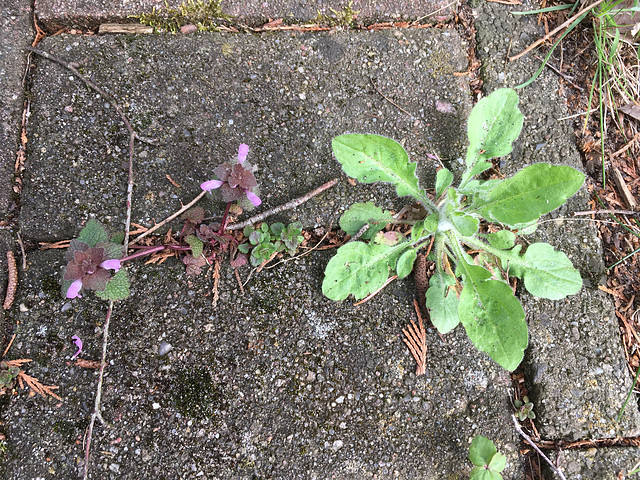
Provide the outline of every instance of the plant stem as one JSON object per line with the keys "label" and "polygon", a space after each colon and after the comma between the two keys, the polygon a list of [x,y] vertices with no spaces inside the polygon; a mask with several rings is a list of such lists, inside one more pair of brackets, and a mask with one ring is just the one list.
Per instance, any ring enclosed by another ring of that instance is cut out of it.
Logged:
{"label": "plant stem", "polygon": [[102,387],[104,376],[104,372],[106,365],[106,360],[108,337],[109,328],[111,315],[113,310],[113,303],[112,299],[109,303],[103,329],[103,333],[102,354],[99,372],[99,378],[96,393],[94,408],[94,410],[91,417],[86,440],[85,450],[84,469],[83,480],[88,480],[89,462],[91,441],[95,420],[98,419],[104,424],[105,422],[100,413],[101,405]]}
{"label": "plant stem", "polygon": [[561,480],[566,480],[561,468],[554,465],[554,464],[541,450],[523,430],[516,418],[515,415],[512,415],[512,419],[516,430],[524,439],[527,443],[533,447],[536,451],[549,465],[555,473],[559,476]]}
{"label": "plant stem", "polygon": [[232,202],[227,202],[227,203],[224,214],[223,215],[218,233],[219,235],[223,234],[225,229],[228,217],[229,212]]}
{"label": "plant stem", "polygon": [[142,234],[140,235],[130,242],[130,245],[136,243],[156,230],[160,228],[167,223],[171,221],[197,203],[207,192],[203,190],[197,197],[188,204],[183,206],[180,210],[165,219],[159,223],[155,225]]}

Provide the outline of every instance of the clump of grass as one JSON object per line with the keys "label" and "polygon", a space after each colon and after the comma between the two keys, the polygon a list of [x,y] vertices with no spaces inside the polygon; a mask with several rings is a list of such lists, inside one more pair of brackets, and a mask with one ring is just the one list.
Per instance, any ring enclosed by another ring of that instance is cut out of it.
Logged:
{"label": "clump of grass", "polygon": [[220,24],[225,20],[232,17],[222,12],[220,0],[189,0],[176,8],[169,7],[166,1],[164,7],[159,8],[154,6],[152,12],[131,16],[143,24],[153,27],[156,32],[169,32],[174,33],[180,30],[181,26],[195,24],[199,31],[218,31]]}
{"label": "clump of grass", "polygon": [[331,14],[322,14],[319,10],[316,17],[313,21],[313,23],[334,27],[338,26],[350,28],[349,27],[354,27],[356,18],[360,11],[353,10],[353,1],[349,1],[349,3],[342,9],[338,11],[332,8],[329,8]]}

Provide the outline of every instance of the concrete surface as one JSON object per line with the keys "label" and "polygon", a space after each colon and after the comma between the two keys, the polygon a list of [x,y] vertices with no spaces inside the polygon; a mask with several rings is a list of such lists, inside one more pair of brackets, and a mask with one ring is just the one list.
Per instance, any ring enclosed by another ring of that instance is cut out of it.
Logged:
{"label": "concrete surface", "polygon": [[[460,327],[443,341],[429,330],[427,376],[414,377],[414,363],[401,340],[401,329],[412,316],[413,281],[396,282],[373,300],[358,307],[329,301],[320,295],[321,273],[332,252],[323,252],[286,263],[253,277],[242,296],[232,272],[223,268],[218,308],[211,307],[211,276],[186,277],[183,265],[171,259],[163,266],[136,264],[129,269],[133,284],[132,298],[118,304],[113,316],[103,410],[107,425],[96,429],[92,451],[91,478],[466,478],[471,466],[466,458],[471,438],[477,433],[492,438],[509,459],[505,479],[523,478],[518,439],[510,424],[510,376],[472,348]],[[134,222],[152,226],[195,196],[215,165],[235,155],[240,142],[250,144],[249,159],[256,165],[265,208],[284,203],[335,176],[342,178],[338,186],[279,219],[300,221],[308,228],[324,228],[354,201],[374,200],[386,208],[402,206],[385,185],[348,185],[330,154],[330,138],[343,132],[383,133],[404,143],[426,186],[437,166],[426,155],[435,152],[453,167],[465,149],[465,119],[472,105],[465,77],[452,75],[467,70],[466,47],[454,30],[403,29],[378,32],[342,31],[328,33],[204,34],[189,36],[61,36],[47,38],[39,47],[77,64],[82,73],[114,95],[141,134],[159,139],[158,146],[136,143]],[[18,222],[29,249],[16,303],[7,317],[17,336],[9,356],[33,358],[28,372],[48,384],[58,384],[64,401],[19,395],[3,398],[0,419],[8,450],[0,469],[3,479],[74,478],[83,465],[82,438],[93,407],[96,373],[71,363],[73,334],[85,341],[84,360],[99,360],[105,304],[91,295],[70,302],[59,297],[58,283],[64,252],[33,250],[37,242],[72,238],[92,215],[117,230],[124,221],[127,133],[111,106],[61,67],[39,58],[30,90],[32,115],[25,182]],[[548,241],[567,253],[586,278],[583,291],[563,302],[540,301],[521,295],[529,323],[531,342],[523,365],[540,432],[547,439],[605,438],[638,434],[640,419],[636,403],[631,401],[620,425],[613,422],[630,386],[611,302],[597,289],[604,273],[595,227],[560,219],[585,206],[584,190],[544,223],[533,238]],[[536,84],[519,91],[526,126],[511,155],[502,165],[506,175],[537,160],[581,167],[568,121],[557,120],[568,114],[554,74],[545,72]],[[475,5],[477,40],[486,92],[525,81],[539,65],[529,57],[511,64],[505,58],[541,35],[534,18],[512,17],[507,6],[484,2]],[[568,478],[613,478],[635,466],[636,448],[561,452]],[[70,5],[36,1],[36,12],[51,25],[89,25],[124,17],[111,5]],[[32,33],[23,8],[18,5],[3,48],[15,54]],[[265,20],[288,10],[228,3],[221,6],[244,11],[247,23]],[[422,15],[403,4],[385,4],[384,19],[404,19]],[[20,118],[15,113],[0,141],[17,142]],[[7,92],[23,90],[16,73],[2,78]],[[0,230],[2,248],[16,248],[11,231]],[[18,113],[14,97],[4,95],[0,107]],[[209,198],[203,204],[214,216],[223,205]],[[452,105],[454,114],[436,110],[436,101]],[[356,11],[373,5],[354,2]]]}

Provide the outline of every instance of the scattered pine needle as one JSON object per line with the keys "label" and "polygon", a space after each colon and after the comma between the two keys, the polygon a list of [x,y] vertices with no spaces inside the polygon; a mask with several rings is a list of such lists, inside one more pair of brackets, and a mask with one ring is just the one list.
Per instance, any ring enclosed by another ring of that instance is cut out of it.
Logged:
{"label": "scattered pine needle", "polygon": [[406,337],[402,339],[408,347],[417,363],[416,372],[417,377],[426,373],[426,355],[427,351],[426,338],[426,331],[424,327],[423,321],[418,302],[414,298],[414,307],[418,318],[419,324],[417,327],[415,323],[411,318],[411,324],[406,327],[403,332]]}
{"label": "scattered pine needle", "polygon": [[217,307],[217,303],[219,299],[219,291],[220,269],[221,264],[220,261],[217,257],[214,263],[213,280],[214,281],[212,290],[213,296],[212,305],[214,308]]}
{"label": "scattered pine needle", "polygon": [[46,397],[48,395],[60,400],[63,399],[53,392],[53,390],[58,389],[58,386],[51,386],[43,385],[38,379],[27,374],[22,369],[22,365],[32,361],[32,359],[17,359],[5,361],[9,367],[15,367],[20,368],[17,378],[20,389],[25,388],[25,383],[32,392]]}
{"label": "scattered pine needle", "polygon": [[69,247],[70,241],[71,240],[61,240],[63,241],[53,242],[39,242],[40,248],[41,250],[54,249],[65,249]]}

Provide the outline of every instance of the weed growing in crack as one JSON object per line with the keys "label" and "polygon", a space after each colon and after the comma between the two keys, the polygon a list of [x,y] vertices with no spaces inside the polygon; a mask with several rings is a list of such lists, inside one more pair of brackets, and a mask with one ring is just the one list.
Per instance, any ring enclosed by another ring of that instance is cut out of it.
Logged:
{"label": "weed growing in crack", "polygon": [[[429,258],[437,266],[426,293],[426,304],[433,324],[443,335],[462,323],[472,343],[507,370],[514,370],[520,363],[528,343],[528,331],[523,309],[508,281],[510,276],[520,278],[529,292],[538,297],[557,300],[578,292],[582,285],[582,278],[566,255],[546,243],[533,243],[523,250],[523,245],[516,242],[516,234],[525,235],[535,230],[538,218],[562,205],[583,185],[584,174],[570,167],[541,163],[530,165],[506,180],[474,178],[492,167],[491,159],[509,154],[523,124],[523,116],[518,108],[518,96],[512,89],[500,89],[478,102],[468,118],[468,147],[464,171],[457,188],[452,186],[454,176],[446,167],[437,172],[434,198],[430,198],[418,184],[415,169],[403,147],[393,140],[381,136],[353,134],[333,138],[333,152],[346,174],[364,183],[383,181],[395,184],[398,197],[410,196],[421,204],[426,213],[407,233],[381,231],[386,224],[394,221],[392,215],[369,202],[352,205],[342,216],[339,224],[349,234],[367,241],[351,241],[339,248],[337,253],[327,264],[322,289],[326,296],[338,302],[351,295],[360,300],[383,287],[394,270],[400,279],[410,275],[419,251],[429,245]],[[480,233],[480,222],[487,222],[505,227],[489,233]]]}

